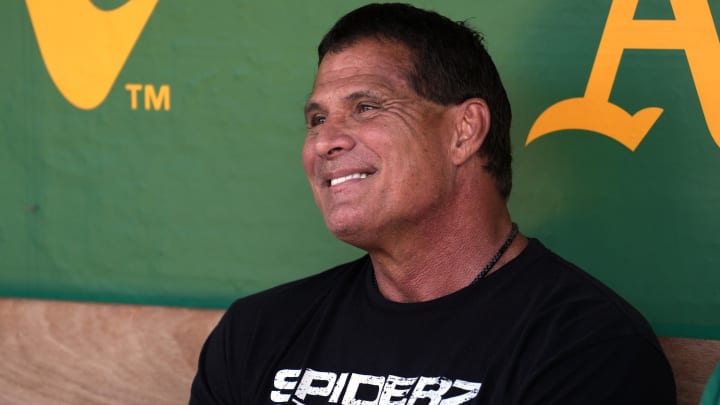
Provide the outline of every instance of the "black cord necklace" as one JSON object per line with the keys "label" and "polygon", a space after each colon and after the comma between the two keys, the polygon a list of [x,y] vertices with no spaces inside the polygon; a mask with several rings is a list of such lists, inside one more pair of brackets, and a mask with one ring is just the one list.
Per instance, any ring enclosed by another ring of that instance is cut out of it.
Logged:
{"label": "black cord necklace", "polygon": [[[501,247],[499,249],[478,275],[470,284],[472,285],[485,277],[488,273],[495,265],[513,242],[518,233],[518,227],[516,223],[512,223],[511,231]],[[377,289],[377,281],[373,270],[372,272],[372,283]]]}
{"label": "black cord necklace", "polygon": [[518,233],[518,227],[516,223],[512,223],[512,227],[510,232],[508,236],[503,244],[483,269],[478,275],[472,282],[471,284],[473,284],[484,278],[495,265],[506,251],[512,243]]}

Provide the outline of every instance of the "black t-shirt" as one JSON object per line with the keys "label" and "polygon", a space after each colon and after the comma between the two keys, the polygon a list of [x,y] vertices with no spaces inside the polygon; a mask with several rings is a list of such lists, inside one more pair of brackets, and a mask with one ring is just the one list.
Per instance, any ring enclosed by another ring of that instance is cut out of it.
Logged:
{"label": "black t-shirt", "polygon": [[191,394],[191,404],[376,404],[380,405],[519,404],[675,404],[675,388],[671,369],[649,325],[636,310],[598,281],[546,249],[539,241],[533,239],[519,256],[489,276],[450,295],[421,303],[397,303],[386,300],[376,288],[368,256],[302,280],[293,282],[238,300],[230,307],[204,345]]}

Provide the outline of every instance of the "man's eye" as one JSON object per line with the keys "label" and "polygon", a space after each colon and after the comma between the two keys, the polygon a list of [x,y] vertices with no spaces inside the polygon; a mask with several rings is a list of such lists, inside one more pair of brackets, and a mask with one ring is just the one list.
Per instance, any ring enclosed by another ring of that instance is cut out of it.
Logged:
{"label": "man's eye", "polygon": [[313,127],[317,126],[318,125],[324,124],[326,120],[326,117],[321,115],[316,115],[312,117],[310,121],[310,126]]}
{"label": "man's eye", "polygon": [[361,112],[365,112],[376,109],[377,108],[373,105],[365,104],[361,104],[358,106],[358,110]]}

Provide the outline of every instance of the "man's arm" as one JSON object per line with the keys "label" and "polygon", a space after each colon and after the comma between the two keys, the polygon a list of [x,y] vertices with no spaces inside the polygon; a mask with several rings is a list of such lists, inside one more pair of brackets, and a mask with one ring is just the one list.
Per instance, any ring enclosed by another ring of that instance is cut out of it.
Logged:
{"label": "man's arm", "polygon": [[672,370],[664,355],[659,348],[639,336],[622,336],[599,342],[590,347],[571,351],[550,359],[530,378],[528,383],[517,399],[516,404],[544,404],[580,404],[587,405],[602,404],[625,405],[650,404],[655,405],[676,405],[676,393]]}
{"label": "man's arm", "polygon": [[238,404],[234,397],[231,387],[229,374],[227,344],[227,326],[229,316],[227,312],[208,337],[202,348],[199,358],[197,371],[192,384],[189,403],[191,405]]}

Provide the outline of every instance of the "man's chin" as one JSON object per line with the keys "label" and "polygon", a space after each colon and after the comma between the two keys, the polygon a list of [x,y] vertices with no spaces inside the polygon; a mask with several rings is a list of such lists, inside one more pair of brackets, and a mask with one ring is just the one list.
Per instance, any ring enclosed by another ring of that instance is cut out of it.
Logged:
{"label": "man's chin", "polygon": [[338,239],[344,241],[347,239],[351,238],[359,233],[361,229],[357,224],[341,222],[340,223],[336,222],[326,221],[326,225],[329,231]]}
{"label": "man's chin", "polygon": [[364,249],[367,243],[366,239],[368,239],[368,233],[366,224],[361,224],[360,221],[332,221],[326,218],[326,225],[329,231],[339,240],[361,249]]}

